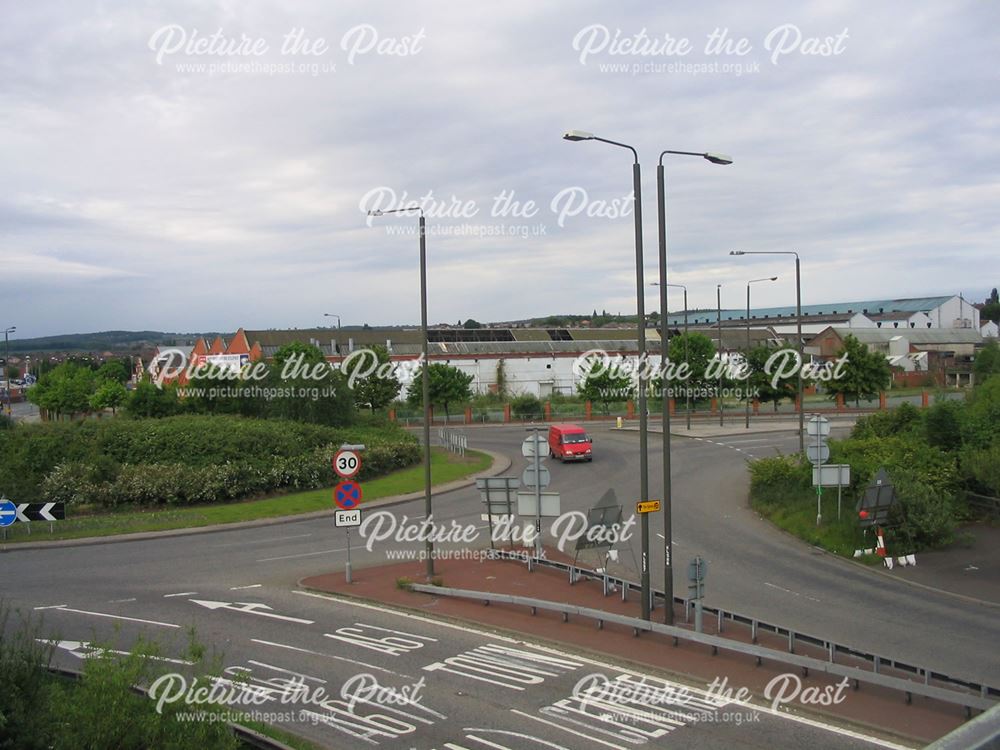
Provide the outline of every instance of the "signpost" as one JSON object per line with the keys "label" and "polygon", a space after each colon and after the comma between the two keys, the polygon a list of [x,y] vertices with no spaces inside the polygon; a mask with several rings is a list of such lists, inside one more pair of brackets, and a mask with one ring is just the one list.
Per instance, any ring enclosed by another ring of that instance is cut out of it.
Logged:
{"label": "signpost", "polygon": [[345,570],[345,579],[347,583],[352,583],[352,574],[350,528],[360,526],[362,521],[360,506],[363,495],[360,484],[352,480],[361,470],[360,452],[365,449],[365,445],[352,445],[344,444],[333,457],[332,464],[334,471],[342,480],[334,489],[334,501],[338,508],[334,515],[335,527],[345,529],[347,545],[347,558]]}
{"label": "signpost", "polygon": [[544,479],[542,472],[543,453],[547,451],[548,445],[547,441],[540,432],[542,428],[534,427],[528,428],[532,434],[522,442],[522,456],[533,459],[532,469],[534,477],[538,478],[534,485],[535,491],[535,554],[540,556],[542,547],[541,536],[542,492],[542,483]]}
{"label": "signpost", "polygon": [[659,512],[661,508],[661,500],[648,500],[646,501],[638,501],[636,504],[636,514],[642,514],[654,512]]}
{"label": "signpost", "polygon": [[833,486],[837,487],[838,493],[838,520],[841,516],[842,494],[842,488],[849,485],[851,481],[850,468],[850,464],[836,464],[832,465],[824,465],[813,468],[813,486]]}
{"label": "signpost", "polygon": [[[486,505],[487,516],[490,532],[490,547],[494,548],[494,537],[493,516],[498,515],[510,517],[514,514],[511,496],[512,491],[516,491],[520,485],[520,481],[516,477],[508,476],[499,476],[476,479],[476,487],[480,490],[482,502]],[[510,521],[508,521],[508,528],[511,534],[513,530]]]}
{"label": "signpost", "polygon": [[[814,472],[820,471],[822,464],[829,460],[830,452],[829,447],[826,443],[826,439],[829,435],[831,430],[829,420],[821,415],[814,415],[806,425],[807,435],[816,439],[806,446],[807,457],[815,465]],[[822,515],[821,503],[822,499],[822,484],[816,484],[817,498],[817,512],[816,523],[818,527],[821,523]]]}
{"label": "signpost", "polygon": [[17,510],[14,504],[3,497],[0,501],[0,528],[5,528],[13,524],[17,519]]}
{"label": "signpost", "polygon": [[688,599],[695,601],[695,632],[702,632],[702,603],[705,587],[704,583],[708,568],[708,563],[700,556],[696,556],[688,565]]}
{"label": "signpost", "polygon": [[[52,532],[52,522],[65,519],[65,503],[61,502],[37,503],[15,503],[9,500],[4,496],[0,496],[0,526],[3,530],[3,538],[6,539],[6,527],[10,526],[16,522],[29,523],[33,521],[48,521]],[[30,535],[30,525],[27,528]]]}

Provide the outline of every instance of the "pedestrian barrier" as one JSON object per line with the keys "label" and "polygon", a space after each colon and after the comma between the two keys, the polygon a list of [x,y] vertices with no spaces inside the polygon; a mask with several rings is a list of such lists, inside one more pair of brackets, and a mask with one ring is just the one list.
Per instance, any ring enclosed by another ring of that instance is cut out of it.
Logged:
{"label": "pedestrian barrier", "polygon": [[439,442],[450,451],[464,457],[468,447],[468,441],[466,435],[458,433],[447,428],[438,428],[438,434]]}

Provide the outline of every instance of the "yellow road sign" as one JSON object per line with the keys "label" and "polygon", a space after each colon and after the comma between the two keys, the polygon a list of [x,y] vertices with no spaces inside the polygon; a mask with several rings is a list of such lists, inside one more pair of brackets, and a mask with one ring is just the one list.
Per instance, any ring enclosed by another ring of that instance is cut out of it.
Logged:
{"label": "yellow road sign", "polygon": [[636,513],[641,514],[655,512],[659,512],[661,508],[661,500],[649,500],[647,501],[639,501],[636,505]]}

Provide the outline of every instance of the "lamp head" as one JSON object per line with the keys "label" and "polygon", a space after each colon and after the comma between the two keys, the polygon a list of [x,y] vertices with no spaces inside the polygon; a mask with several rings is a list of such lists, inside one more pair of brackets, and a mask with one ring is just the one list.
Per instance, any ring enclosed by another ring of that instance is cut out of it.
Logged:
{"label": "lamp head", "polygon": [[706,152],[702,157],[714,164],[728,165],[733,163],[733,159],[727,155],[710,152]]}
{"label": "lamp head", "polygon": [[577,141],[590,140],[594,138],[593,133],[579,130],[568,130],[563,135],[563,139],[571,141]]}
{"label": "lamp head", "polygon": [[770,277],[769,281],[774,281],[778,280],[778,277]]}
{"label": "lamp head", "polygon": [[367,213],[368,216],[373,217],[379,217],[384,215],[384,213],[380,208],[375,210],[369,210]]}
{"label": "lamp head", "polygon": [[729,255],[734,256],[741,256],[745,254],[745,251],[735,250],[731,251],[730,251]]}

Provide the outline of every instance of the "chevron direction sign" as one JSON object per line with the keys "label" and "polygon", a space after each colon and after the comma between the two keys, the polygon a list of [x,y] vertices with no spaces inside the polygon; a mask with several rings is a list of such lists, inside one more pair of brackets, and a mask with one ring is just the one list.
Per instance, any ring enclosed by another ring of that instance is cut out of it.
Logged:
{"label": "chevron direction sign", "polygon": [[65,503],[61,502],[52,502],[48,503],[25,503],[15,504],[17,521],[23,522],[38,521],[53,521],[65,519]]}

